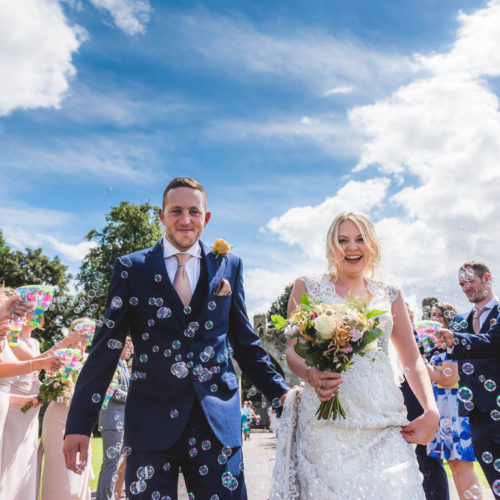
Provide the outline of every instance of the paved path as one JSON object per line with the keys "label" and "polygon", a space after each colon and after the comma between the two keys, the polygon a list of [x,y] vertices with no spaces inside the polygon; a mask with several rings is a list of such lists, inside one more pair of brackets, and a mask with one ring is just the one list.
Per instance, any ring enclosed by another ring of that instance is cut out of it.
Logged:
{"label": "paved path", "polygon": [[[248,500],[267,500],[271,486],[276,444],[276,440],[271,432],[252,432],[250,440],[243,443],[243,450],[245,465],[245,473],[248,495]],[[181,477],[179,492],[179,500],[187,500],[187,494]],[[453,481],[451,479],[450,484],[450,500],[459,500]],[[483,488],[483,500],[495,500],[491,490]]]}

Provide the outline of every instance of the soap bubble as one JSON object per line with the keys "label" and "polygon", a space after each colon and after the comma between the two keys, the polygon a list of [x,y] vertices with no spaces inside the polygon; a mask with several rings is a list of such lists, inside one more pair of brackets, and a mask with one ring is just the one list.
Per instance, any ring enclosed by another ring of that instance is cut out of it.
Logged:
{"label": "soap bubble", "polygon": [[169,349],[165,349],[164,352],[164,356],[166,357],[170,357],[172,355],[172,351]]}
{"label": "soap bubble", "polygon": [[148,357],[147,354],[141,354],[139,357],[139,361],[142,363],[146,363],[148,361]]}
{"label": "soap bubble", "polygon": [[498,479],[494,481],[492,485],[492,491],[493,491],[495,495],[500,496],[500,479]]}
{"label": "soap bubble", "polygon": [[464,363],[462,367],[462,371],[467,375],[471,375],[474,371],[474,367],[472,363],[467,363]]}
{"label": "soap bubble", "polygon": [[110,339],[107,343],[108,348],[113,349],[122,349],[123,347],[123,345],[121,341],[114,339]]}
{"label": "soap bubble", "polygon": [[495,421],[499,421],[500,419],[500,411],[495,409],[490,412],[490,417]]}
{"label": "soap bubble", "polygon": [[221,454],[221,455],[218,456],[217,460],[220,465],[225,465],[227,462],[227,458],[226,456]]}
{"label": "soap bubble", "polygon": [[159,307],[163,305],[164,302],[162,298],[160,297],[161,298],[156,298],[155,303],[155,305]]}
{"label": "soap bubble", "polygon": [[143,340],[148,340],[150,336],[148,332],[144,332],[141,336]]}
{"label": "soap bubble", "polygon": [[183,311],[186,315],[190,314],[192,310],[190,306],[185,306],[183,310]]}
{"label": "soap bubble", "polygon": [[189,449],[188,453],[189,457],[194,458],[198,453],[198,451],[196,447],[193,447]]}
{"label": "soap bubble", "polygon": [[114,321],[113,321],[109,319],[106,322],[106,326],[110,329],[114,327],[115,325]]}
{"label": "soap bubble", "polygon": [[115,458],[118,454],[116,447],[112,446],[106,449],[106,456],[111,459]]}
{"label": "soap bubble", "polygon": [[206,441],[203,441],[201,446],[204,451],[208,451],[211,447],[211,442],[208,440],[204,440]]}
{"label": "soap bubble", "polygon": [[487,391],[492,392],[496,389],[496,384],[493,380],[489,379],[484,382],[484,386]]}
{"label": "soap bubble", "polygon": [[174,349],[179,349],[181,346],[181,342],[178,340],[174,340],[172,343],[173,350]]}
{"label": "soap bubble", "polygon": [[136,473],[136,474],[139,480],[140,479],[148,480],[152,478],[154,473],[154,469],[152,465],[147,465],[145,466],[139,467]]}
{"label": "soap bubble", "polygon": [[154,277],[154,281],[157,282],[161,282],[162,280],[163,279],[161,274],[156,274]]}
{"label": "soap bubble", "polygon": [[458,399],[463,402],[467,401],[471,401],[473,397],[473,393],[472,390],[467,387],[463,386],[465,387],[462,387],[458,390],[457,395]]}
{"label": "soap bubble", "polygon": [[114,296],[112,300],[110,305],[111,309],[118,309],[122,307],[123,306],[123,302],[121,298],[122,297]]}
{"label": "soap bubble", "polygon": [[166,471],[170,471],[171,467],[170,463],[166,462],[168,463],[166,463],[163,465],[163,469]]}
{"label": "soap bubble", "polygon": [[131,260],[128,256],[124,256],[119,258],[120,263],[125,267],[129,268],[132,267],[133,264]]}
{"label": "soap bubble", "polygon": [[135,481],[131,483],[130,487],[130,491],[132,495],[137,495],[145,491],[147,487],[147,482],[141,479],[140,479],[137,481]]}
{"label": "soap bubble", "polygon": [[170,411],[170,417],[173,419],[177,418],[179,414],[178,410],[175,409]]}
{"label": "soap bubble", "polygon": [[101,397],[98,393],[94,393],[92,396],[92,402],[97,403],[99,403],[101,401]]}
{"label": "soap bubble", "polygon": [[169,318],[171,315],[171,311],[169,308],[165,307],[161,307],[157,312],[157,317],[160,319]]}
{"label": "soap bubble", "polygon": [[484,463],[489,464],[493,461],[493,455],[488,451],[486,451],[482,453],[481,457]]}
{"label": "soap bubble", "polygon": [[199,471],[200,475],[205,476],[208,472],[208,467],[205,465],[203,465],[199,467]]}
{"label": "soap bubble", "polygon": [[150,297],[148,300],[148,304],[151,306],[155,305],[156,303],[156,299],[154,297]]}
{"label": "soap bubble", "polygon": [[210,311],[211,311],[215,310],[216,306],[216,302],[214,301],[210,301],[207,306]]}
{"label": "soap bubble", "polygon": [[152,327],[153,325],[154,327],[155,321],[153,319],[149,319],[147,322],[148,326]]}
{"label": "soap bubble", "polygon": [[189,373],[189,369],[187,367],[185,362],[176,362],[178,363],[174,363],[171,367],[171,373],[180,379],[183,378],[187,377]]}
{"label": "soap bubble", "polygon": [[213,328],[213,322],[211,321],[206,321],[205,323],[205,327],[208,331],[209,330]]}
{"label": "soap bubble", "polygon": [[212,384],[210,387],[210,391],[214,393],[217,392],[218,388],[219,387],[215,384]]}
{"label": "soap bubble", "polygon": [[137,306],[139,301],[137,297],[131,297],[129,300],[130,305],[135,306]]}
{"label": "soap bubble", "polygon": [[443,369],[443,375],[448,376],[448,377],[452,375],[453,371],[452,369],[453,368],[447,367]]}

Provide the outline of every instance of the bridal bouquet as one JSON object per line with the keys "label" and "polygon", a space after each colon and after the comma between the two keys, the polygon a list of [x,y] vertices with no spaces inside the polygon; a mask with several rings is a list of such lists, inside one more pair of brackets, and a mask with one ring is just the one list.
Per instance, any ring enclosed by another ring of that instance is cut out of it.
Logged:
{"label": "bridal bouquet", "polygon": [[[300,357],[304,358],[306,364],[319,370],[340,373],[351,367],[354,363],[353,354],[364,356],[367,350],[375,350],[378,337],[383,336],[383,332],[378,326],[378,317],[387,311],[374,310],[368,311],[366,305],[355,301],[344,303],[326,304],[319,302],[312,303],[304,293],[299,308],[292,314],[288,321],[278,315],[272,315],[271,319],[276,327],[280,329],[286,327],[285,334],[288,338],[296,338],[295,351]],[[336,393],[330,401],[321,403],[316,413],[318,420],[324,420],[345,418],[346,414],[340,402],[339,397]]]}

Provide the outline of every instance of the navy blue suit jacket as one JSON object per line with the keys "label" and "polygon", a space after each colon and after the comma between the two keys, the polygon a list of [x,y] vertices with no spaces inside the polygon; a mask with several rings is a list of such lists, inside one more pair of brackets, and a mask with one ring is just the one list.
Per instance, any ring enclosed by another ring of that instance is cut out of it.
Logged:
{"label": "navy blue suit jacket", "polygon": [[[153,247],[117,259],[110,284],[105,312],[105,323],[96,335],[90,353],[77,382],[66,425],[66,434],[90,434],[95,424],[103,397],[115,370],[122,349],[112,349],[114,339],[124,343],[127,332],[131,335],[135,349],[130,386],[126,404],[124,444],[138,451],[166,450],[176,442],[187,423],[195,398],[199,401],[208,421],[214,432],[223,445],[233,447],[241,446],[240,399],[237,382],[228,349],[234,349],[234,356],[246,376],[271,400],[284,394],[288,389],[283,379],[276,371],[247,317],[244,297],[241,259],[230,254],[216,258],[208,247],[201,243],[202,255],[200,278],[191,302],[191,311],[184,308],[168,277],[161,240]],[[228,296],[215,296],[217,286],[224,277],[230,284],[233,293]],[[174,374],[175,367],[179,367],[180,378]]]}
{"label": "navy blue suit jacket", "polygon": [[[455,336],[460,342],[455,345],[450,358],[459,360],[460,386],[465,386],[473,390],[473,400],[475,407],[473,411],[479,411],[483,413],[487,413],[499,408],[496,402],[500,385],[500,325],[497,319],[498,311],[495,307],[488,315],[482,326],[479,335],[468,333],[473,331],[472,323],[473,313],[471,312],[456,315],[451,324],[456,323],[461,326],[462,331],[454,331]],[[494,381],[498,386],[496,390],[489,391],[485,388],[484,381],[489,379]],[[474,368],[473,374],[467,375],[463,370],[464,363],[471,363]],[[460,406],[460,415],[471,415],[464,409],[462,402]]]}

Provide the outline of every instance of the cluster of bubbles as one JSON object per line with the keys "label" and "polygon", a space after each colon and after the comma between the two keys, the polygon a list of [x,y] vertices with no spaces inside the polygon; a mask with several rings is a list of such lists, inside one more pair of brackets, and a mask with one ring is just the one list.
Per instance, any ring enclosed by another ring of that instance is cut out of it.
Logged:
{"label": "cluster of bubbles", "polygon": [[123,344],[121,341],[114,339],[109,339],[107,345],[109,349],[115,349],[120,350],[123,348]]}
{"label": "cluster of bubbles", "polygon": [[238,487],[239,484],[237,479],[233,476],[231,472],[227,471],[222,474],[222,485],[231,491],[235,491]]}
{"label": "cluster of bubbles", "polygon": [[464,492],[464,497],[469,500],[477,500],[481,498],[481,489],[479,485],[475,484],[474,484],[469,489]]}
{"label": "cluster of bubbles", "polygon": [[137,481],[132,482],[129,489],[132,494],[135,495],[142,493],[146,490],[147,486],[147,482],[146,481],[152,478],[154,474],[154,468],[150,465],[145,465],[147,466],[142,466],[137,469],[136,473]]}

